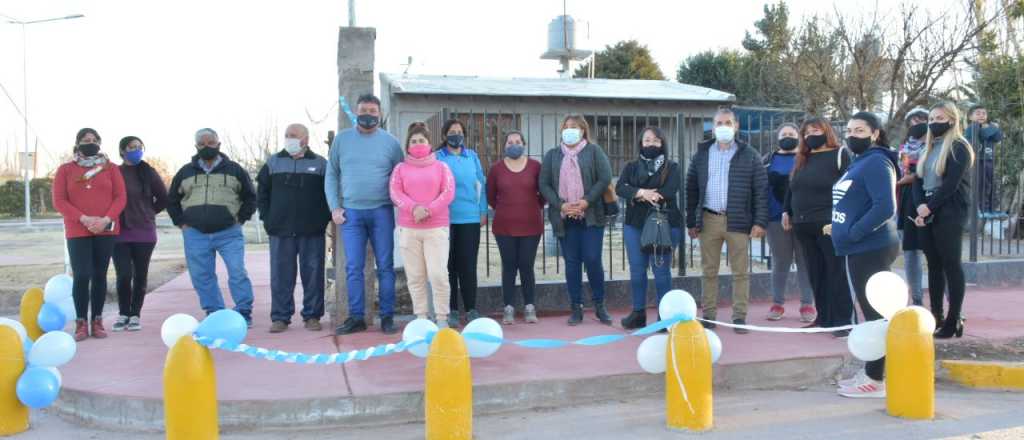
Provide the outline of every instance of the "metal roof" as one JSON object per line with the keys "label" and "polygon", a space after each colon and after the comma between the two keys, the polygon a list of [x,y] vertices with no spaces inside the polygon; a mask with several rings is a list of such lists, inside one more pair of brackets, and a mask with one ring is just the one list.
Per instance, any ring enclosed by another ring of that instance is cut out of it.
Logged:
{"label": "metal roof", "polygon": [[708,88],[664,80],[576,79],[552,78],[501,78],[495,77],[385,74],[380,75],[382,82],[391,86],[392,94],[450,95],[524,97],[557,97],[646,100],[732,103],[736,97],[730,93]]}

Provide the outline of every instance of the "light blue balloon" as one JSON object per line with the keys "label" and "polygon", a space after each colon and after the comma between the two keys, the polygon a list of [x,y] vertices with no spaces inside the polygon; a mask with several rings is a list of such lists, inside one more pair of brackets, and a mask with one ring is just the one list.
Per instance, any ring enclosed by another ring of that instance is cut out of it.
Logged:
{"label": "light blue balloon", "polygon": [[24,353],[25,357],[27,358],[30,352],[33,345],[33,341],[29,338],[27,338],[23,341]]}
{"label": "light blue balloon", "polygon": [[72,336],[66,332],[60,331],[51,331],[44,334],[36,340],[32,347],[28,357],[29,365],[41,367],[58,367],[67,363],[74,357],[77,349],[77,345]]}
{"label": "light blue balloon", "polygon": [[196,335],[203,337],[208,337],[214,339],[223,339],[228,344],[238,345],[245,339],[247,332],[247,324],[243,316],[239,313],[233,310],[227,309],[222,309],[211,314],[202,321],[196,330]]}
{"label": "light blue balloon", "polygon": [[66,318],[59,306],[51,303],[44,303],[41,308],[37,316],[37,322],[40,328],[45,332],[59,330],[63,329],[66,323]]}
{"label": "light blue balloon", "polygon": [[77,311],[76,311],[73,298],[69,296],[61,299],[53,303],[55,305],[60,309],[64,316],[66,320],[73,320],[77,318]]}
{"label": "light blue balloon", "polygon": [[683,290],[671,290],[664,295],[660,301],[659,306],[659,313],[662,320],[679,318],[684,321],[688,321],[694,319],[696,315],[697,307],[693,297],[687,292]]}
{"label": "light blue balloon", "polygon": [[53,403],[59,395],[60,387],[59,381],[55,375],[47,369],[33,366],[25,370],[19,378],[16,385],[16,394],[21,403],[33,409],[39,409],[47,407]]}

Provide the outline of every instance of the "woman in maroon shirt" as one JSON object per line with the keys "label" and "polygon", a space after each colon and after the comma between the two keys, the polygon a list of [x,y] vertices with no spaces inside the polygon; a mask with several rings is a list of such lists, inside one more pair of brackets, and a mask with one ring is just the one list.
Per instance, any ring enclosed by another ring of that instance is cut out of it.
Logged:
{"label": "woman in maroon shirt", "polygon": [[504,324],[512,324],[514,320],[514,298],[516,274],[520,277],[524,299],[524,318],[527,323],[536,323],[534,264],[539,243],[544,229],[542,211],[544,203],[539,191],[539,177],[542,164],[525,156],[526,140],[521,132],[511,131],[506,134],[503,160],[496,162],[489,171],[486,184],[488,204],[495,210],[492,228],[502,261],[502,289],[505,304],[503,318]]}
{"label": "woman in maroon shirt", "polygon": [[[77,317],[74,338],[79,341],[88,338],[90,333],[96,338],[106,338],[106,333],[101,320],[107,289],[106,277],[116,237],[120,232],[121,226],[119,217],[126,204],[126,195],[124,181],[118,167],[110,163],[106,155],[100,152],[101,137],[92,128],[84,128],[77,133],[73,159],[57,169],[52,188],[52,197],[55,208],[62,214],[73,276],[73,295]],[[90,310],[91,314],[91,328],[86,328]]]}

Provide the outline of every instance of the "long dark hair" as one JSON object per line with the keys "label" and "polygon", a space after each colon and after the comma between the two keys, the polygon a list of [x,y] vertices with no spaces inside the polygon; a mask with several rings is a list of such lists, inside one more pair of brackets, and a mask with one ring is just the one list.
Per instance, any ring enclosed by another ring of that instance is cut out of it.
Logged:
{"label": "long dark hair", "polygon": [[[152,193],[150,185],[150,180],[152,176],[160,178],[159,174],[147,163],[143,160],[131,168],[134,170],[138,178],[141,183],[142,193],[150,202],[152,198]],[[145,146],[144,142],[139,137],[133,136],[124,136],[119,142],[119,153],[123,160],[127,147],[134,141],[138,141],[140,145]],[[126,172],[124,166],[122,166],[122,172]]]}
{"label": "long dark hair", "polygon": [[805,166],[811,154],[811,150],[806,144],[804,139],[809,128],[813,127],[822,131],[826,137],[826,143],[824,146],[828,148],[838,148],[840,144],[839,140],[829,120],[819,117],[814,117],[804,121],[801,125],[798,131],[799,142],[794,165],[791,175]]}
{"label": "long dark hair", "polygon": [[95,129],[86,127],[79,130],[76,135],[75,142],[73,149],[73,153],[78,151],[78,146],[81,142],[83,138],[89,134],[92,134],[96,139],[98,144],[103,140]]}
{"label": "long dark hair", "polygon": [[[467,127],[463,122],[458,119],[453,118],[445,121],[442,127],[441,132],[439,135],[441,137],[441,141],[437,149],[439,149],[447,144],[447,136],[448,132],[453,125],[458,125],[462,128],[463,132],[464,139],[468,139],[468,131]],[[466,140],[464,140],[465,145]]]}
{"label": "long dark hair", "polygon": [[853,115],[850,119],[853,120],[859,120],[863,121],[874,131],[878,131],[879,133],[878,137],[874,143],[877,145],[882,146],[889,147],[889,141],[886,133],[879,119],[875,114],[866,111],[862,111]]}

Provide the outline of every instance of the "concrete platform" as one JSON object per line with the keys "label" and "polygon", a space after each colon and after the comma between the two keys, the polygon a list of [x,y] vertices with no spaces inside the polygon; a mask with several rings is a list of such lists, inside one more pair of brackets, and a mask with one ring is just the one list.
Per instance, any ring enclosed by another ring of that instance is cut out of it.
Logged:
{"label": "concrete platform", "polygon": [[[222,430],[242,430],[256,428],[395,423],[422,419],[424,360],[405,353],[341,365],[299,365],[253,359],[243,355],[214,350]],[[62,369],[64,388],[54,408],[58,413],[90,423],[122,429],[157,430],[163,428],[162,371],[167,350],[158,333],[164,319],[174,313],[189,313],[199,318],[203,315],[186,273],[148,295],[142,317],[143,331],[130,333],[113,333],[105,340],[90,339],[80,343],[75,359]],[[665,376],[642,373],[634,357],[642,338],[632,338],[600,347],[575,346],[545,350],[506,346],[490,358],[472,360],[475,411],[480,414],[661,394]],[[725,350],[715,370],[716,386],[737,389],[793,388],[822,382],[833,377],[849,360],[845,342],[825,334],[807,335],[756,333],[737,335],[728,329],[718,328]],[[266,253],[251,253],[246,260],[256,293],[254,313],[255,325],[244,342],[259,347],[309,353],[334,353],[396,341],[401,337],[383,335],[377,329],[341,338],[333,337],[326,319],[324,332],[304,331],[297,315],[291,329],[281,334],[269,334],[269,273]],[[1013,289],[970,289],[965,312],[970,317],[966,338],[998,339],[1024,335],[1024,291]],[[589,312],[583,325],[568,328],[562,315],[541,316],[541,323],[504,326],[506,339],[553,338],[573,339],[622,332],[622,328],[600,325]],[[752,304],[748,322],[759,325],[800,326],[794,304],[785,319],[774,324],[763,320],[769,304]],[[223,267],[219,267],[222,289],[230,305]],[[615,309],[616,322],[627,311]],[[725,307],[718,315],[727,317],[731,312]]]}

